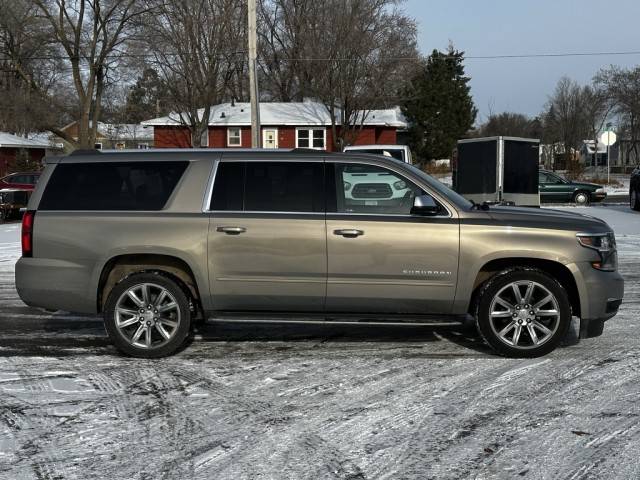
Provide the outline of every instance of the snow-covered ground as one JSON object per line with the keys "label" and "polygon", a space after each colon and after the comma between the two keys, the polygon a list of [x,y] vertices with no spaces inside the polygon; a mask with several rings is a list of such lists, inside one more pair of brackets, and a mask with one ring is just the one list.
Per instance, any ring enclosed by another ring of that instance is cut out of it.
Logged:
{"label": "snow-covered ground", "polygon": [[57,313],[49,314],[24,306],[15,293],[13,271],[19,252],[17,224],[0,226],[0,479],[352,479],[544,479],[640,478],[640,381],[640,215],[621,208],[593,207],[584,211],[605,218],[617,232],[621,271],[626,280],[626,299],[618,316],[608,322],[603,336],[559,349],[544,358],[528,360],[505,359],[492,355],[470,328],[206,325],[191,345],[176,356],[155,361],[119,357],[106,338],[99,318]]}

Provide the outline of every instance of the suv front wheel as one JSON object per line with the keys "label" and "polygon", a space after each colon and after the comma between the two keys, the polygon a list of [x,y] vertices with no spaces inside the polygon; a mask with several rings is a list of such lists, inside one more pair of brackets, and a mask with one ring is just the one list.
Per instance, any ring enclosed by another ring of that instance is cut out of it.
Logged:
{"label": "suv front wheel", "polygon": [[109,294],[104,311],[105,328],[109,336],[120,351],[133,357],[156,358],[171,354],[183,344],[190,330],[190,311],[188,298],[178,284],[170,278],[157,273],[138,273],[125,278],[116,285]]}
{"label": "suv front wheel", "polygon": [[542,356],[554,350],[566,335],[571,322],[571,309],[567,293],[555,279],[540,270],[525,268],[514,268],[499,273],[485,283],[480,292],[476,318],[479,332],[488,344],[500,354],[511,357],[535,357]]}

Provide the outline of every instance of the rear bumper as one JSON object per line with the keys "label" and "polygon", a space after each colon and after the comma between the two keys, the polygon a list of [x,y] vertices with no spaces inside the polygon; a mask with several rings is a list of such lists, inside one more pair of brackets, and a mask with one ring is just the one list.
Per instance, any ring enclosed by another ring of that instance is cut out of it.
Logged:
{"label": "rear bumper", "polygon": [[28,305],[53,310],[62,310],[81,313],[96,313],[97,309],[95,289],[91,289],[92,282],[90,270],[84,265],[60,260],[22,257],[18,261],[15,268],[15,282],[18,295]]}

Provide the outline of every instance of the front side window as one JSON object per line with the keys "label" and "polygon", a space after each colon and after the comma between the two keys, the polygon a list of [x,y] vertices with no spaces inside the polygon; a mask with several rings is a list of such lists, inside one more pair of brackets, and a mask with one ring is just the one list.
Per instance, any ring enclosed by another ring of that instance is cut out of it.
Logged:
{"label": "front side window", "polygon": [[339,213],[391,215],[410,215],[416,197],[427,193],[409,180],[388,169],[372,165],[355,163],[335,163],[334,167],[336,200],[335,210]]}
{"label": "front side window", "polygon": [[57,165],[43,193],[39,209],[46,210],[162,210],[188,165],[187,161],[163,162],[117,162],[65,163]]}
{"label": "front side window", "polygon": [[223,162],[218,165],[211,201],[210,209],[216,211],[240,211],[281,212],[324,212],[324,165],[319,162]]}
{"label": "front side window", "polygon": [[241,146],[241,129],[238,127],[231,127],[227,129],[227,145],[230,147],[237,147]]}
{"label": "front side window", "polygon": [[326,149],[326,131],[323,129],[297,129],[296,134],[296,148],[309,148],[321,150]]}

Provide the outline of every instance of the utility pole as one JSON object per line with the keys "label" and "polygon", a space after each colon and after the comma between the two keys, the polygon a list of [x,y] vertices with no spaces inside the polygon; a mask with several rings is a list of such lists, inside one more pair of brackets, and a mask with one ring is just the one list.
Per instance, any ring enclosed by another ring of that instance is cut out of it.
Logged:
{"label": "utility pole", "polygon": [[256,9],[256,0],[248,0],[248,35],[249,67],[250,98],[251,108],[251,128],[252,148],[260,148],[261,144],[260,114],[259,109],[259,94],[257,77],[256,73],[257,61],[257,32]]}

